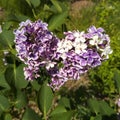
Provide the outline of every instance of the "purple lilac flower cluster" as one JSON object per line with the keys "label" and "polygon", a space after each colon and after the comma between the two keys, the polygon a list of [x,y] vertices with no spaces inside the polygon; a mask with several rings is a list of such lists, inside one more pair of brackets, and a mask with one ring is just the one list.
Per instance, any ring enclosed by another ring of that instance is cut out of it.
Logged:
{"label": "purple lilac flower cluster", "polygon": [[25,66],[24,71],[25,79],[30,80],[34,80],[32,79],[40,77],[39,70],[40,67],[44,67],[47,69],[51,68],[49,67],[54,67],[55,62],[52,62],[53,58],[54,60],[54,55],[57,48],[57,44],[59,40],[60,39],[56,38],[49,30],[48,31],[47,24],[39,20],[35,22],[30,22],[32,21],[28,20],[24,22],[21,22],[18,29],[14,31],[15,36],[16,50],[17,50],[19,59],[25,63],[26,64],[26,68]]}
{"label": "purple lilac flower cluster", "polygon": [[46,68],[46,70],[51,77],[51,81],[49,85],[55,90],[60,88],[66,81],[71,80],[78,80],[82,74],[87,72],[90,69],[100,65],[102,61],[103,61],[109,58],[109,54],[113,53],[110,47],[110,40],[109,36],[105,33],[104,29],[100,28],[97,29],[95,26],[90,27],[86,33],[83,30],[82,32],[78,31],[70,31],[63,33],[65,34],[65,38],[61,40],[60,40],[48,30],[47,25],[47,24],[39,20],[35,22],[31,22],[30,20],[25,21],[27,22],[22,22],[17,30],[14,32],[15,36],[16,49],[18,53],[18,57],[27,65],[24,69],[25,78],[28,80],[32,80],[36,78],[40,77],[39,69],[42,67]]}
{"label": "purple lilac flower cluster", "polygon": [[57,54],[59,54],[59,56],[63,65],[63,67],[59,69],[59,71],[55,74],[52,77],[51,87],[53,87],[53,89],[58,89],[68,80],[79,80],[81,75],[84,73],[85,73],[90,69],[95,67],[101,65],[101,62],[107,59],[108,59],[109,56],[108,55],[112,53],[112,51],[110,47],[110,40],[108,35],[106,34],[105,33],[104,29],[100,28],[97,29],[95,26],[93,26],[88,29],[87,33],[83,32],[75,31],[72,32],[70,31],[63,33],[65,34],[65,38],[58,43]]}

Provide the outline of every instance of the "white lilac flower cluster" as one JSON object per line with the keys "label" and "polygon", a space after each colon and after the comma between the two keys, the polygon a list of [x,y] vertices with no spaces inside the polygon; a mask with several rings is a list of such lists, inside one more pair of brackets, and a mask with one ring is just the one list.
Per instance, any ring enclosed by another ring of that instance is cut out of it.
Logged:
{"label": "white lilac flower cluster", "polygon": [[32,21],[28,20],[25,22],[20,23],[20,27],[13,33],[15,33],[15,37],[16,49],[18,53],[18,57],[28,66],[24,68],[24,70],[25,78],[29,80],[40,77],[40,75],[39,71],[40,67],[45,67],[47,72],[51,76],[51,80],[50,85],[54,90],[59,89],[66,81],[71,80],[76,80],[80,79],[81,74],[85,73],[90,69],[100,65],[102,61],[103,61],[109,58],[109,54],[113,53],[110,47],[110,39],[108,35],[105,32],[103,28],[98,28],[98,30],[95,26],[91,26],[86,33],[83,30],[82,32],[78,31],[70,31],[63,33],[65,34],[65,38],[61,40],[60,40],[48,30],[47,25],[48,24],[41,22],[43,21],[30,22]]}

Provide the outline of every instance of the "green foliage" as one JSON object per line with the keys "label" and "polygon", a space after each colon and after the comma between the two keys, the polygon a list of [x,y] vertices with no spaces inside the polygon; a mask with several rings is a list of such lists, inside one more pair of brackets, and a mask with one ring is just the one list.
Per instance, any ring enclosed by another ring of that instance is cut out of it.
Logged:
{"label": "green foliage", "polygon": [[10,106],[10,104],[8,100],[5,96],[1,95],[0,96],[0,111],[3,111],[4,112],[8,110]]}
{"label": "green foliage", "polygon": [[114,74],[114,78],[116,86],[117,89],[119,94],[120,94],[120,71],[116,70]]}
{"label": "green foliage", "polygon": [[46,119],[47,115],[47,114],[50,108],[51,108],[53,97],[53,93],[50,87],[48,85],[47,87],[46,81],[41,87],[39,92],[38,95],[38,105],[43,114]]}
{"label": "green foliage", "polygon": [[22,120],[42,120],[39,115],[36,114],[35,111],[29,108],[27,108],[23,116]]}
{"label": "green foliage", "polygon": [[65,12],[61,14],[62,13],[54,15],[50,20],[49,23],[49,28],[50,30],[54,30],[55,29],[59,27],[57,26],[60,26],[64,21],[68,14],[68,11],[65,11]]}
{"label": "green foliage", "polygon": [[24,93],[19,90],[17,92],[15,103],[15,107],[19,109],[20,109],[27,105],[27,96],[24,94],[26,93]]}
{"label": "green foliage", "polygon": [[50,120],[57,120],[55,119],[60,120],[62,119],[63,120],[70,120],[71,119],[73,115],[73,111],[65,111],[65,109],[63,108],[58,107],[60,108],[56,108],[53,112],[51,116]]}
{"label": "green foliage", "polygon": [[0,74],[0,88],[3,88],[0,90],[4,89],[2,90],[6,89],[9,90],[10,88],[10,87],[6,80],[5,79],[4,74]]}
{"label": "green foliage", "polygon": [[93,82],[92,87],[96,89],[96,91],[98,91],[102,92],[103,96],[107,96],[108,95],[112,97],[112,94],[116,92],[115,84],[113,79],[114,77],[114,72],[117,67],[118,71],[120,67],[120,61],[119,63],[120,55],[120,46],[119,48],[120,42],[120,36],[119,38],[120,32],[120,28],[118,22],[120,18],[119,19],[119,15],[120,9],[119,8],[120,6],[119,1],[114,2],[110,0],[108,1],[101,1],[99,5],[98,3],[96,9],[95,7],[96,13],[97,15],[95,24],[99,26],[102,26],[107,32],[110,36],[111,40],[111,44],[113,51],[113,52],[108,61],[104,62],[99,68],[91,71],[89,75],[90,75],[90,77]]}
{"label": "green foliage", "polygon": [[99,114],[103,116],[103,115],[112,116],[110,115],[115,114],[114,110],[104,101],[98,101],[94,99],[89,99],[88,102],[88,104],[91,110],[91,112],[95,113],[97,116]]}
{"label": "green foliage", "polygon": [[7,113],[9,114],[5,114],[4,119],[5,120],[12,120],[12,118],[11,114]]}
{"label": "green foliage", "polygon": [[16,66],[11,66],[6,69],[5,74],[5,78],[8,83],[11,87],[11,88],[14,87],[17,89],[21,89],[26,87],[28,85],[28,81],[25,80],[23,72],[23,65],[20,65],[20,66],[16,68]]}
{"label": "green foliage", "polygon": [[26,1],[29,5],[31,8],[33,4],[34,7],[38,7],[40,4],[40,0],[26,0]]}

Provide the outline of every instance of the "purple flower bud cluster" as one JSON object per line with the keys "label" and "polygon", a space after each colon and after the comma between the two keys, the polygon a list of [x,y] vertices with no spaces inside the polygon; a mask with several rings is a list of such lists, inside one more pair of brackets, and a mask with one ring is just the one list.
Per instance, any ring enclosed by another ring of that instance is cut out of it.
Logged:
{"label": "purple flower bud cluster", "polygon": [[32,79],[37,78],[40,76],[39,71],[40,67],[45,67],[47,68],[54,67],[55,62],[52,62],[54,58],[55,55],[54,55],[57,48],[57,44],[59,40],[60,39],[56,38],[49,30],[48,31],[47,24],[39,20],[35,22],[30,22],[32,21],[28,20],[24,22],[21,22],[18,29],[14,31],[15,36],[16,50],[17,50],[19,59],[25,63],[26,64],[26,68],[25,66],[24,71],[25,79],[30,80],[34,80]]}
{"label": "purple flower bud cluster", "polygon": [[25,21],[27,22],[22,22],[17,30],[15,30],[14,35],[15,33],[15,37],[16,51],[17,49],[19,59],[24,62],[26,66],[24,69],[24,74],[26,79],[28,80],[32,80],[41,76],[39,71],[41,67],[44,67],[48,73],[51,77],[51,81],[49,85],[55,90],[60,88],[66,81],[71,80],[78,80],[82,74],[87,72],[90,69],[100,65],[102,61],[103,61],[109,58],[109,54],[113,53],[110,47],[110,41],[109,36],[105,33],[104,29],[100,28],[97,29],[95,26],[90,27],[86,33],[83,30],[82,32],[78,31],[70,31],[63,33],[65,34],[65,38],[61,40],[60,40],[48,30],[47,25],[47,24],[39,20],[35,22],[31,22],[30,20]]}

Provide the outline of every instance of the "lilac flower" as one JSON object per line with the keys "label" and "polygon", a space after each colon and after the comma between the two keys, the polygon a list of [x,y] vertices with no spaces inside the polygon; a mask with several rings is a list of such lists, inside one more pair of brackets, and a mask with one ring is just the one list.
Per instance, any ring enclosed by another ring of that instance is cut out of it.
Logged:
{"label": "lilac flower", "polygon": [[40,67],[45,68],[51,79],[50,84],[49,84],[54,90],[59,89],[63,84],[69,80],[79,80],[81,75],[85,73],[90,69],[97,66],[101,65],[101,62],[108,58],[112,51],[110,47],[110,39],[108,35],[105,32],[103,28],[97,28],[94,26],[90,27],[86,33],[83,31],[81,32],[77,30],[78,31],[69,31],[64,33],[66,37],[61,40],[60,40],[48,30],[47,25],[47,24],[39,20],[35,22],[30,22],[32,21],[28,20],[24,22],[21,22],[18,29],[14,31],[15,37],[15,44],[19,59],[24,62],[26,66],[24,70],[25,79],[30,80],[36,79],[36,78],[40,77]]}
{"label": "lilac flower", "polygon": [[94,35],[98,35],[100,37],[101,36],[103,32],[105,32],[103,28],[97,28],[94,26],[90,26],[92,27],[88,28],[88,31],[87,36],[89,37],[93,37]]}
{"label": "lilac flower", "polygon": [[28,20],[24,22],[21,22],[19,28],[14,32],[15,36],[16,49],[18,53],[18,56],[22,62],[23,61],[26,65],[26,66],[24,69],[25,78],[29,80],[33,80],[35,78],[39,77],[39,71],[40,67],[46,67],[46,69],[50,69],[52,66],[53,68],[56,63],[54,62],[52,62],[56,53],[55,52],[57,48],[57,44],[59,40],[59,39],[50,32],[47,27],[47,24],[39,20],[35,22],[30,22],[32,21]]}
{"label": "lilac flower", "polygon": [[108,35],[104,33],[104,29],[100,28],[97,29],[97,28],[93,26],[89,28],[87,33],[84,32],[74,31],[73,32],[69,31],[64,33],[65,34],[65,38],[61,40],[58,44],[57,53],[56,55],[58,55],[57,59],[62,65],[62,66],[59,71],[59,68],[55,74],[52,74],[52,79],[50,85],[53,89],[58,89],[68,80],[79,80],[81,75],[85,73],[90,69],[97,66],[101,65],[101,62],[108,58],[109,54],[113,53],[110,47],[110,40]]}
{"label": "lilac flower", "polygon": [[101,64],[101,58],[99,54],[95,51],[95,53],[92,49],[88,49],[88,51],[84,53],[83,52],[83,56],[82,54],[83,58],[87,60],[87,65],[91,67],[95,67]]}

